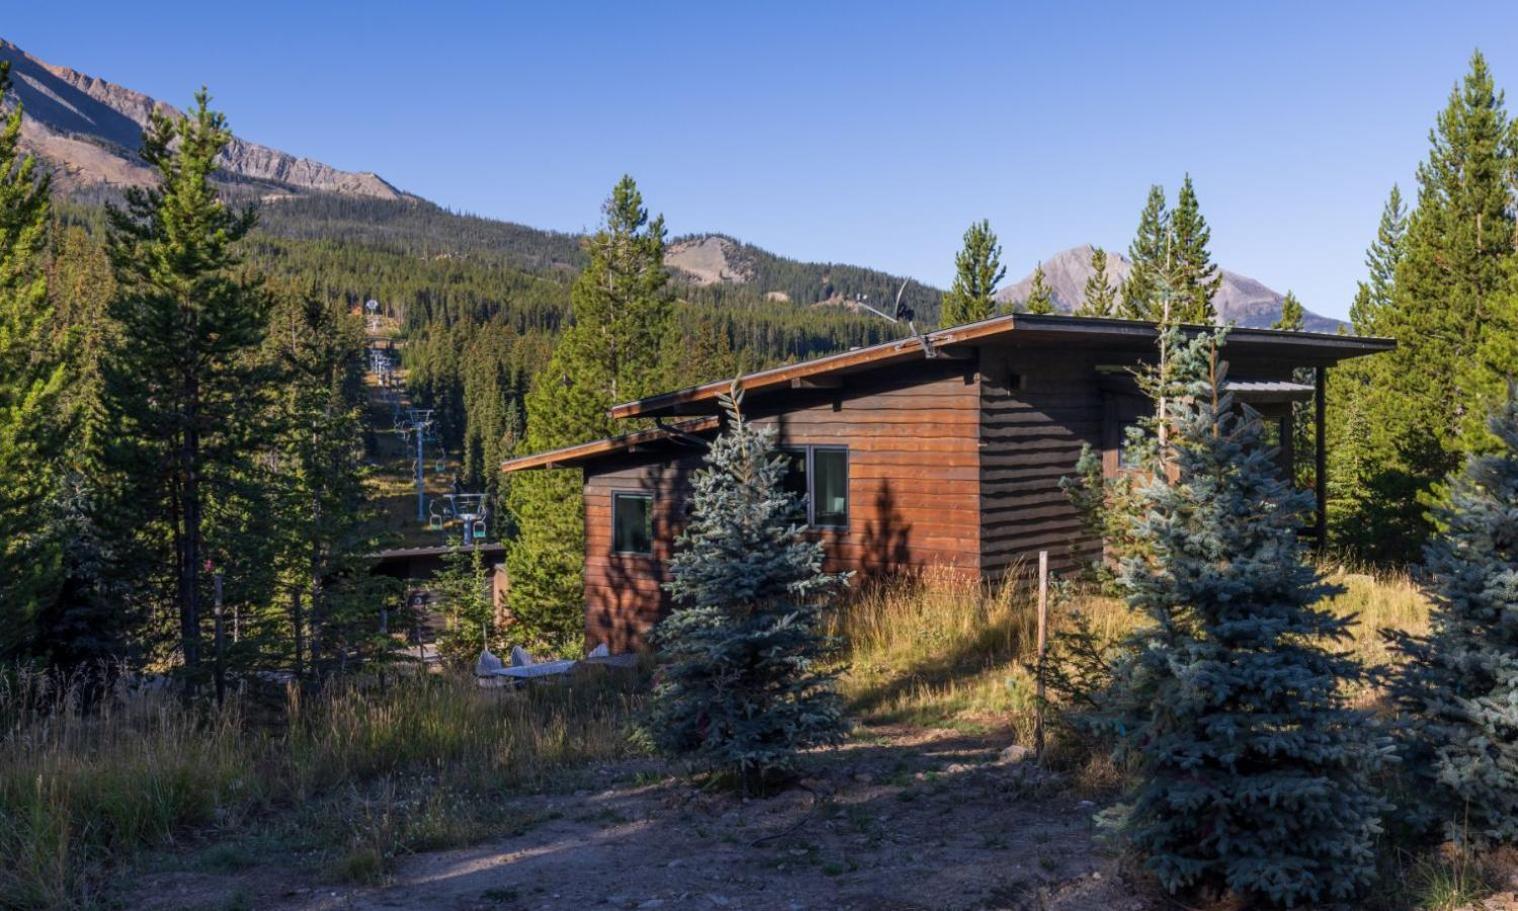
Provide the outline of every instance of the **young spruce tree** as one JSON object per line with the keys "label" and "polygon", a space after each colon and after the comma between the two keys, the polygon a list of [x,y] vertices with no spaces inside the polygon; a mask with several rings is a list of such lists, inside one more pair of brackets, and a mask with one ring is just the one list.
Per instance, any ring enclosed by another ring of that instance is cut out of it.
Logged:
{"label": "young spruce tree", "polygon": [[1092,272],[1084,285],[1082,302],[1073,315],[1085,317],[1114,317],[1119,315],[1119,309],[1116,289],[1110,284],[1107,268],[1107,254],[1101,247],[1093,247],[1090,261]]}
{"label": "young spruce tree", "polygon": [[956,273],[950,289],[943,294],[940,321],[943,326],[954,326],[990,318],[996,313],[995,292],[1006,271],[1001,262],[1001,246],[987,219],[972,223],[963,236],[963,248],[955,257]]}
{"label": "young spruce tree", "polygon": [[1056,312],[1053,302],[1052,292],[1047,283],[1045,274],[1040,261],[1035,268],[1028,296],[1022,303],[1020,309],[1024,312],[1031,314],[1040,315],[1052,314]]}
{"label": "young spruce tree", "polygon": [[1121,558],[1120,581],[1130,605],[1153,620],[1131,635],[1114,705],[1120,755],[1131,762],[1136,784],[1108,820],[1144,857],[1144,864],[1169,891],[1234,892],[1252,904],[1312,905],[1350,898],[1370,880],[1381,804],[1366,780],[1379,755],[1358,733],[1366,719],[1347,705],[1341,684],[1360,678],[1360,668],[1335,645],[1347,639],[1350,620],[1318,606],[1333,591],[1308,561],[1298,535],[1311,501],[1280,477],[1257,415],[1238,408],[1225,390],[1226,365],[1219,360],[1225,332],[1205,333],[1187,341],[1173,325],[1161,331],[1166,363],[1148,390],[1161,403],[1147,439],[1135,440],[1145,475],[1136,485],[1130,546]]}
{"label": "young spruce tree", "polygon": [[775,447],[775,430],[746,423],[741,412],[741,392],[736,385],[724,401],[729,426],[714,442],[693,482],[690,522],[678,540],[667,586],[678,608],[655,629],[654,638],[664,661],[654,699],[651,728],[661,749],[691,756],[703,767],[736,776],[745,793],[761,790],[773,776],[793,770],[799,749],[839,742],[847,729],[840,700],[821,664],[833,646],[821,629],[826,598],[837,590],[844,577],[822,572],[823,547],[803,535],[801,499],[785,487],[789,461]]}
{"label": "young spruce tree", "polygon": [[1393,688],[1410,721],[1403,742],[1404,764],[1414,776],[1418,818],[1443,825],[1446,837],[1473,844],[1518,843],[1518,388],[1510,388],[1508,402],[1488,424],[1501,445],[1500,452],[1470,457],[1464,469],[1450,484],[1448,504],[1435,513],[1441,532],[1426,549],[1424,567],[1431,582],[1434,604],[1428,636],[1391,635],[1394,646],[1406,657]]}

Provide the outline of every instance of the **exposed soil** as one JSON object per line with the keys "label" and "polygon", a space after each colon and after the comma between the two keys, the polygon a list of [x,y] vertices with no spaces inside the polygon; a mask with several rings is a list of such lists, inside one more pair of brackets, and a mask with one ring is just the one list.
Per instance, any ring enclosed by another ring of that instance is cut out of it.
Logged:
{"label": "exposed soil", "polygon": [[1035,909],[1135,911],[1151,905],[1094,842],[1090,818],[1095,808],[1032,764],[1002,753],[1005,735],[876,727],[841,749],[814,757],[812,778],[779,796],[746,801],[730,793],[699,790],[680,777],[653,778],[648,762],[598,769],[596,779],[618,783],[602,789],[521,798],[515,818],[502,821],[503,832],[537,819],[527,830],[464,849],[414,855],[402,861],[383,887],[324,885],[322,870],[260,867],[234,874],[164,873],[140,878],[128,906],[152,909],[243,907],[304,911],[348,909],[566,909],[589,907],[648,909]]}

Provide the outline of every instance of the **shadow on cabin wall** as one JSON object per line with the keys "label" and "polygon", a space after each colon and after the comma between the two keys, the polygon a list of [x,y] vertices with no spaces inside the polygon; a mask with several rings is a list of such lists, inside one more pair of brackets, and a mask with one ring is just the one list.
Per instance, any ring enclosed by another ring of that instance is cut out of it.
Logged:
{"label": "shadow on cabin wall", "polygon": [[860,580],[869,583],[878,583],[916,574],[918,568],[911,563],[910,537],[912,527],[897,507],[895,495],[890,480],[881,478],[873,498],[873,518],[866,521],[862,537],[858,570]]}

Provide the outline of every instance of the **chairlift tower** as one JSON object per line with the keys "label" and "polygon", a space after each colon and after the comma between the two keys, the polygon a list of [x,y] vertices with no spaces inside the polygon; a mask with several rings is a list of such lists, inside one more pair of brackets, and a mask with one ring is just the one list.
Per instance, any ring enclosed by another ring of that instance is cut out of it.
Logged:
{"label": "chairlift tower", "polygon": [[414,436],[416,445],[415,478],[417,497],[417,520],[422,523],[427,521],[425,489],[425,444],[432,431],[433,423],[433,409],[407,409],[403,416],[397,418],[396,429],[407,438]]}

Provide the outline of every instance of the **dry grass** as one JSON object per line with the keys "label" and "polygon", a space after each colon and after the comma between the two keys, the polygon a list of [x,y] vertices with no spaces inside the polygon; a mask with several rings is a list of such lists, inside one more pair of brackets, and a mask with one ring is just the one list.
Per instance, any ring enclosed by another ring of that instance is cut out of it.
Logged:
{"label": "dry grass", "polygon": [[[317,853],[336,876],[359,881],[381,880],[399,854],[471,842],[532,820],[514,819],[500,795],[553,786],[576,766],[635,753],[628,727],[641,708],[643,679],[604,679],[515,691],[479,690],[471,679],[447,676],[337,685],[305,698],[292,693],[279,728],[251,724],[235,702],[221,712],[189,712],[166,692],[119,687],[90,712],[81,707],[81,689],[51,677],[13,673],[0,683],[0,908],[64,908],[108,905],[107,874],[142,851],[192,840],[211,841],[204,863],[237,868],[259,840],[288,842]],[[947,577],[865,591],[834,617],[831,630],[848,644],[840,687],[861,722],[985,729],[1010,725],[1018,742],[1032,742],[1035,598],[1027,587],[988,588]],[[1331,577],[1348,588],[1331,609],[1360,615],[1352,648],[1369,664],[1389,661],[1378,628],[1423,630],[1428,607],[1409,579],[1333,570]],[[1055,600],[1050,613],[1055,636],[1079,609],[1103,636],[1115,638],[1132,627],[1133,616],[1118,600],[1076,593]]]}
{"label": "dry grass", "polygon": [[[927,577],[912,584],[876,587],[863,593],[834,618],[831,633],[846,639],[848,663],[839,685],[856,714],[865,722],[897,722],[933,726],[980,726],[1010,724],[1020,742],[1031,742],[1035,682],[1030,668],[1036,650],[1036,593],[1027,585],[1010,584],[992,589],[948,575]],[[1406,575],[1375,575],[1326,567],[1327,578],[1347,589],[1328,603],[1331,611],[1357,615],[1351,648],[1365,663],[1380,666],[1392,660],[1380,631],[1384,628],[1426,632],[1429,605]],[[1078,611],[1105,640],[1117,640],[1138,620],[1119,599],[1067,589],[1055,595],[1050,608],[1050,636],[1058,636]]]}
{"label": "dry grass", "polygon": [[[1011,724],[1020,742],[1031,742],[1035,702],[1035,681],[1030,666],[1036,651],[1036,594],[1029,586],[1011,583],[993,589],[955,576],[929,576],[913,583],[876,587],[862,594],[835,618],[831,632],[847,641],[848,665],[839,686],[856,714],[868,722],[896,722],[929,726],[980,727]],[[1057,635],[1075,610],[1080,610],[1104,633],[1115,638],[1132,625],[1128,609],[1116,599],[1080,595],[1065,598],[1050,606],[1051,635]]]}
{"label": "dry grass", "polygon": [[459,810],[513,789],[543,787],[574,765],[629,753],[628,721],[642,701],[640,682],[607,678],[516,691],[479,689],[471,678],[436,676],[405,679],[385,687],[341,685],[304,700],[291,695],[287,725],[277,730],[247,724],[236,704],[209,714],[187,710],[162,691],[133,691],[121,685],[92,712],[82,709],[79,687],[46,675],[17,674],[5,680],[0,693],[0,852],[0,906],[19,908],[89,907],[101,903],[105,872],[144,849],[164,846],[191,832],[239,833],[274,817],[319,809],[301,823],[333,852],[336,867],[359,879],[373,879],[397,853],[479,838],[488,814]]}

